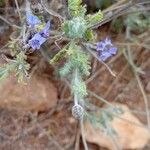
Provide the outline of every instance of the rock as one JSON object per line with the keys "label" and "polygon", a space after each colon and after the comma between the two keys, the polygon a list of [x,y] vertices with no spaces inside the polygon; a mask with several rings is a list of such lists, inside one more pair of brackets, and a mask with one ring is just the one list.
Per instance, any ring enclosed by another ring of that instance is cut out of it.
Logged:
{"label": "rock", "polygon": [[[114,135],[115,138],[117,142],[117,145],[122,149],[141,149],[145,147],[148,142],[148,141],[150,138],[150,131],[144,127],[141,126],[144,126],[130,111],[128,107],[126,105],[118,104],[115,103],[116,106],[121,108],[121,109],[125,112],[118,117],[120,117],[124,119],[121,119],[117,117],[114,117],[110,124],[115,131],[116,131],[117,135]],[[93,127],[89,121],[86,121],[84,125],[85,127],[85,136],[87,141],[98,145],[101,147],[104,147],[109,149],[110,150],[116,150],[115,147],[113,140],[105,133],[99,128],[97,127]],[[125,121],[127,120],[131,121],[131,122]],[[131,123],[132,121],[134,123]],[[136,125],[137,124],[139,125]]]}
{"label": "rock", "polygon": [[34,76],[27,81],[27,84],[24,84],[18,83],[15,77],[12,76],[1,83],[0,84],[0,107],[2,108],[17,109],[27,111],[34,111],[38,112],[41,111],[45,111],[55,106],[57,102],[57,91],[53,84],[47,78],[43,77]]}
{"label": "rock", "polygon": [[150,80],[147,84],[146,89],[146,91],[150,93]]}

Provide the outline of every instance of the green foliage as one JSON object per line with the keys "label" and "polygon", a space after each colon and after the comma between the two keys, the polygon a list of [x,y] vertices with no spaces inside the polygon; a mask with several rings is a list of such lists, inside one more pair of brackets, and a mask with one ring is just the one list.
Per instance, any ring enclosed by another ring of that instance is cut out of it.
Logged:
{"label": "green foliage", "polygon": [[82,48],[78,46],[74,43],[71,43],[69,48],[68,50],[68,54],[70,58],[70,60],[71,62],[74,67],[74,68],[78,68],[79,71],[81,75],[88,75],[90,74],[89,70],[90,68],[89,55],[88,55],[80,49]]}
{"label": "green foliage", "polygon": [[5,65],[3,66],[5,67],[0,68],[0,80],[5,79],[9,74],[14,72],[18,78],[18,82],[24,82],[24,79],[27,75],[27,71],[29,70],[30,66],[25,60],[26,60],[26,55],[22,52],[20,52],[16,57],[16,59],[14,60],[9,60],[9,63]]}
{"label": "green foliage", "polygon": [[136,13],[128,15],[125,21],[125,25],[129,27],[127,28],[130,28],[130,30],[135,31],[137,30],[141,32],[147,28],[149,28],[150,26],[150,17],[147,15],[139,13]]}
{"label": "green foliage", "polygon": [[67,52],[66,47],[65,47],[57,53],[49,62],[51,64],[52,64],[56,63],[66,55],[66,50]]}
{"label": "green foliage", "polygon": [[71,42],[69,47],[66,51],[69,58],[69,61],[65,64],[63,68],[61,68],[60,73],[61,76],[64,76],[68,74],[73,71],[74,71],[74,69],[78,68],[79,71],[81,75],[88,75],[90,74],[89,69],[90,71],[90,66],[89,57],[86,53],[82,51],[80,47],[78,46],[73,42]]}
{"label": "green foliage", "polygon": [[85,82],[82,82],[84,81],[77,79],[79,80],[73,80],[72,85],[72,93],[75,93],[73,94],[78,95],[78,97],[82,98],[88,95],[87,94],[86,86]]}
{"label": "green foliage", "polygon": [[9,41],[8,46],[9,49],[12,56],[14,56],[18,53],[17,48],[18,50],[18,44],[16,40],[12,41]]}
{"label": "green foliage", "polygon": [[69,11],[72,17],[75,17],[79,16],[84,17],[84,16],[86,12],[86,7],[81,5],[82,1],[83,0],[68,0],[68,5]]}
{"label": "green foliage", "polygon": [[80,99],[85,98],[83,97],[87,96],[87,93],[86,86],[85,82],[82,81],[79,69],[77,68],[75,68],[73,73],[73,77],[72,81],[71,88],[73,94],[76,95],[77,98]]}
{"label": "green foliage", "polygon": [[1,81],[7,77],[9,72],[8,68],[9,67],[5,66],[1,68],[0,69],[0,81]]}
{"label": "green foliage", "polygon": [[94,34],[92,30],[91,29],[87,29],[89,30],[86,30],[84,37],[87,41],[94,41],[95,39],[94,38]]}
{"label": "green foliage", "polygon": [[83,75],[88,75],[91,73],[89,72],[90,66],[89,59],[88,55],[81,51],[78,51],[72,55],[71,61],[73,65],[74,66],[79,69],[80,73]]}
{"label": "green foliage", "polygon": [[86,18],[87,23],[89,27],[96,24],[103,19],[103,14],[100,9],[98,12],[92,15],[87,15]]}
{"label": "green foliage", "polygon": [[89,15],[85,16],[86,8],[81,5],[82,0],[68,0],[68,4],[70,12],[72,15],[72,16],[71,20],[69,20],[65,21],[62,27],[63,30],[67,36],[68,37],[74,39],[84,38],[85,39],[88,41],[93,41],[94,39],[93,33],[91,29],[89,29],[91,26],[97,23],[101,20],[102,20],[103,16],[102,12],[100,11],[92,15]]}
{"label": "green foliage", "polygon": [[96,7],[100,9],[104,9],[108,7],[112,4],[113,1],[114,3],[114,0],[96,0]]}
{"label": "green foliage", "polygon": [[120,33],[123,29],[124,25],[123,24],[123,19],[121,18],[116,18],[118,19],[114,19],[112,22],[112,28],[115,32]]}
{"label": "green foliage", "polygon": [[16,75],[18,78],[18,82],[24,82],[25,77],[28,75],[27,71],[29,70],[30,66],[25,60],[27,59],[26,55],[22,52],[20,52],[16,57],[16,61],[14,63]]}
{"label": "green foliage", "polygon": [[5,6],[5,0],[0,0],[0,6],[1,8],[4,4]]}
{"label": "green foliage", "polygon": [[74,41],[72,41],[69,46],[67,50],[68,59],[69,59],[67,63],[60,69],[60,75],[63,77],[69,75],[73,76],[71,87],[72,92],[73,94],[79,96],[77,97],[81,99],[87,95],[86,85],[85,82],[82,81],[82,76],[87,75],[89,75],[90,65],[89,57],[86,53],[81,50],[81,47],[77,46]]}
{"label": "green foliage", "polygon": [[66,76],[70,73],[72,72],[73,66],[72,62],[69,60],[70,61],[66,62],[64,66],[60,69],[59,73],[61,77],[65,77]]}
{"label": "green foliage", "polygon": [[87,29],[86,22],[84,19],[85,18],[80,17],[76,17],[71,20],[65,22],[63,26],[63,29],[66,35],[70,38],[82,38],[84,35]]}
{"label": "green foliage", "polygon": [[98,127],[102,129],[105,133],[109,135],[114,134],[115,136],[116,132],[111,125],[112,124],[110,124],[114,117],[115,116],[117,115],[118,116],[124,113],[122,109],[117,107],[108,107],[104,109],[103,110],[92,113],[88,113],[87,116],[88,120],[89,119],[93,126],[97,128]]}

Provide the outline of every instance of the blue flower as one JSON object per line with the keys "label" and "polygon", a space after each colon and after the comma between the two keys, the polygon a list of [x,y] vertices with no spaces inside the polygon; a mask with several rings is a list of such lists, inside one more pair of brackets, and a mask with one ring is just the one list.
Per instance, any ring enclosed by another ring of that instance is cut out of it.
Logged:
{"label": "blue flower", "polygon": [[45,26],[40,33],[42,37],[46,38],[49,37],[50,32],[49,28],[50,30],[50,21],[48,21]]}
{"label": "blue flower", "polygon": [[32,37],[31,41],[30,39],[28,43],[33,50],[40,49],[40,47],[46,40],[47,39],[43,37],[38,33],[37,33]]}
{"label": "blue flower", "polygon": [[33,14],[27,12],[26,15],[27,24],[33,28],[35,27],[33,26],[40,24],[41,22],[38,17],[33,15]]}
{"label": "blue flower", "polygon": [[102,41],[101,41],[97,44],[97,48],[96,49],[99,53],[99,59],[103,61],[107,60],[108,58],[116,54],[117,52],[117,48],[114,46],[113,45],[110,39],[107,38],[105,39]]}

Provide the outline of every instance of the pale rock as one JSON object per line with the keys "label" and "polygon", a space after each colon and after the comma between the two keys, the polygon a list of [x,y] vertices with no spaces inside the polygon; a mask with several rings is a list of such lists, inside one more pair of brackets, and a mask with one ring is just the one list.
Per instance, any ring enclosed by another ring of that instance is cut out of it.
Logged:
{"label": "pale rock", "polygon": [[[132,114],[127,106],[125,105],[115,103],[112,104],[120,108],[124,111],[124,113],[119,115],[120,118],[116,117],[114,117],[110,124],[117,134],[115,135],[114,135],[117,145],[122,149],[141,149],[145,147],[148,142],[150,138],[150,132],[139,120],[139,119]],[[110,150],[116,150],[116,147],[114,143],[114,140],[100,129],[92,125],[91,124],[89,121],[86,121],[84,125],[85,127],[85,137],[88,142],[93,143],[102,147],[108,148]],[[129,122],[127,121],[128,119],[129,121]]]}
{"label": "pale rock", "polygon": [[15,77],[11,76],[1,83],[0,84],[0,107],[3,108],[16,109],[26,111],[34,111],[38,112],[41,111],[45,111],[55,106],[57,102],[57,91],[51,81],[46,78],[42,77],[39,77],[34,75],[33,77],[28,80],[26,84],[18,83]]}

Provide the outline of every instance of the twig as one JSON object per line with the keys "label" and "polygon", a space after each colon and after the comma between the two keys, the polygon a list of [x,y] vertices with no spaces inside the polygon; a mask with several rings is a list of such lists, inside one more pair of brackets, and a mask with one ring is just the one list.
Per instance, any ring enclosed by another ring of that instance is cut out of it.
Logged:
{"label": "twig", "polygon": [[102,97],[93,92],[89,90],[88,91],[89,95],[90,94],[102,102],[113,108],[117,111],[118,111],[118,108],[116,107],[112,104]]}
{"label": "twig", "polygon": [[44,3],[43,0],[39,0],[41,1],[41,4],[46,11],[51,15],[56,17],[59,18],[59,19],[61,23],[63,19],[64,21],[64,17],[63,17],[59,14],[56,12],[47,8]]}
{"label": "twig", "polygon": [[[134,125],[145,129],[149,129],[147,127],[142,124],[134,122],[125,118],[121,117],[120,114],[114,113],[113,111],[109,112],[115,117],[116,117],[121,120],[127,122],[132,125]],[[95,109],[95,110],[100,111],[98,110],[103,111],[105,111],[107,107],[105,108],[106,107],[102,108],[98,107],[94,105]],[[125,110],[128,112],[136,113],[138,112],[141,113],[139,111],[129,110]],[[117,110],[119,108],[118,106]],[[88,112],[87,115],[89,115]],[[111,103],[110,102],[110,104],[111,104]],[[110,107],[111,107],[111,106],[110,105]],[[115,106],[114,105],[114,107],[115,107]],[[150,131],[149,130],[149,132],[150,132]]]}
{"label": "twig", "polygon": [[56,140],[49,136],[49,135],[46,131],[38,122],[36,118],[35,119],[33,118],[35,117],[31,114],[33,113],[30,113],[32,118],[33,119],[35,120],[35,122],[37,126],[42,132],[44,134],[48,137],[49,141],[51,141],[54,145],[55,143],[55,147],[56,145],[58,149],[63,150],[65,149],[63,148],[62,148],[58,142]]}
{"label": "twig", "polygon": [[15,0],[16,8],[17,6],[17,11],[19,15],[20,21],[22,22],[21,14],[20,11],[19,7],[18,2],[19,1]]}
{"label": "twig", "polygon": [[81,131],[82,139],[84,147],[84,150],[88,150],[87,142],[86,142],[84,130],[84,126],[83,119],[81,119],[80,122]]}
{"label": "twig", "polygon": [[[86,84],[88,84],[99,75],[100,72],[104,71],[105,67],[102,67],[102,68],[96,71],[90,78],[86,80]],[[121,53],[116,56],[117,57],[111,58],[113,59],[109,61],[108,64],[108,65],[111,64],[121,56],[122,54]]]}
{"label": "twig", "polygon": [[135,42],[131,43],[127,42],[126,43],[116,42],[115,44],[119,46],[119,45],[123,46],[121,45],[125,46],[129,45],[133,46],[137,46],[142,47],[146,49],[150,50],[150,47],[144,43],[139,43]]}
{"label": "twig", "polygon": [[10,26],[17,28],[17,29],[21,29],[21,27],[14,24],[10,22],[6,19],[0,15],[0,19],[2,20]]}
{"label": "twig", "polygon": [[99,59],[97,55],[91,50],[88,44],[82,43],[85,47],[86,45],[86,49],[96,58],[98,59],[96,60],[99,60],[108,70],[112,76],[116,77],[115,73],[114,73],[108,65]]}
{"label": "twig", "polygon": [[[128,123],[142,128],[147,129],[149,129],[147,127],[142,124],[137,123],[130,120],[126,119],[122,117],[119,117],[121,116],[113,113],[113,115],[123,121],[128,122]],[[133,110],[129,111],[129,112],[133,112],[131,111]],[[150,131],[149,130],[149,132],[150,132]]]}
{"label": "twig", "polygon": [[115,79],[112,83],[107,90],[104,95],[105,99],[107,97],[110,92],[111,94],[111,92],[114,87],[114,86],[118,81],[122,75],[128,67],[128,64],[127,64],[123,67],[122,71],[118,74],[117,78],[115,78]]}
{"label": "twig", "polygon": [[97,68],[98,62],[96,58],[94,58],[92,67],[91,74],[94,74]]}
{"label": "twig", "polygon": [[[121,150],[120,144],[119,146],[118,144],[115,137],[114,138],[114,134],[112,132],[110,128],[111,128],[111,126],[108,121],[105,122],[107,123],[105,124],[106,126],[106,130],[108,131],[106,131],[109,135],[112,140],[114,148],[117,150]],[[108,115],[104,115],[104,118],[107,120],[108,120],[109,120],[107,116]]]}
{"label": "twig", "polygon": [[148,99],[145,92],[141,81],[138,75],[138,73],[136,69],[136,67],[133,61],[132,55],[130,51],[130,47],[128,44],[127,48],[128,54],[128,59],[127,59],[129,63],[133,69],[134,74],[138,83],[141,93],[142,93],[145,105],[146,112],[147,114],[147,119],[148,127],[150,130],[150,114],[148,106]]}
{"label": "twig", "polygon": [[[123,0],[121,1],[117,1],[119,2],[113,5],[107,9],[103,11],[104,16],[105,16],[103,20],[96,24],[91,26],[90,28],[95,29],[93,28],[97,28],[102,25],[108,22],[114,18],[116,18],[121,15],[122,15],[122,12],[124,12],[128,11],[130,7],[134,6],[133,4],[138,0],[133,0],[129,1],[127,0]],[[118,8],[120,9],[115,9]]]}
{"label": "twig", "polygon": [[62,40],[62,35],[60,38],[55,40],[54,42],[56,46],[57,46],[60,51],[61,49],[61,48],[58,44],[57,42]]}
{"label": "twig", "polygon": [[75,149],[73,150],[79,150],[79,148],[80,144],[79,146],[80,140],[80,129],[78,129],[77,132],[76,136]]}

